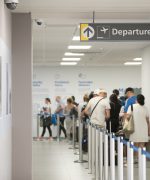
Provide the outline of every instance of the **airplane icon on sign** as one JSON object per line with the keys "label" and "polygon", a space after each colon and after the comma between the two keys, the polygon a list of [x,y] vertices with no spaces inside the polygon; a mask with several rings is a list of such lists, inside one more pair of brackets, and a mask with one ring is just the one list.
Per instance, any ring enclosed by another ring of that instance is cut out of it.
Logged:
{"label": "airplane icon on sign", "polygon": [[106,33],[109,29],[104,27],[99,31],[104,32],[105,35]]}

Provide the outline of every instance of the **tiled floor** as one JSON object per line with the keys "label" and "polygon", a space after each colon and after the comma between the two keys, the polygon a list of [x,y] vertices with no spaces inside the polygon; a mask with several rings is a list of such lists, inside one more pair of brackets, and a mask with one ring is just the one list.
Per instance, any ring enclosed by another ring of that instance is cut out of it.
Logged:
{"label": "tiled floor", "polygon": [[93,176],[88,174],[88,170],[84,168],[87,167],[87,163],[85,164],[79,164],[73,163],[75,162],[73,161],[78,159],[78,155],[74,155],[74,151],[68,148],[71,147],[66,142],[62,141],[59,143],[55,141],[50,142],[46,141],[42,141],[44,142],[33,142],[33,180],[91,180]]}
{"label": "tiled floor", "polygon": [[[33,144],[33,180],[91,180],[93,179],[93,175],[88,174],[89,171],[85,168],[87,168],[87,163],[83,164],[77,164],[73,161],[78,159],[78,155],[74,155],[74,151],[68,148],[70,147],[66,141],[61,141],[60,143],[56,141],[50,141],[46,140],[41,142],[39,141],[34,141]],[[150,162],[148,162],[147,165],[148,169],[147,170],[147,180],[150,180]],[[135,167],[134,172],[134,180],[138,180],[138,168]],[[124,179],[126,180],[126,167],[124,170]],[[116,171],[117,173],[117,169],[116,167]]]}

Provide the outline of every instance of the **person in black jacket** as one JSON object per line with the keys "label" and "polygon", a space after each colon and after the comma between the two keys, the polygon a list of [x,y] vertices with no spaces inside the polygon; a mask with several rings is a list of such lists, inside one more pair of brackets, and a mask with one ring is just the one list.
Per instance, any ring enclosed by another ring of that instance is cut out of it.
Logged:
{"label": "person in black jacket", "polygon": [[108,121],[107,122],[107,129],[110,133],[110,131],[116,133],[118,131],[119,125],[119,115],[121,107],[121,105],[116,95],[114,94],[112,94],[109,99],[110,99],[110,106],[111,108],[110,113],[110,117]]}

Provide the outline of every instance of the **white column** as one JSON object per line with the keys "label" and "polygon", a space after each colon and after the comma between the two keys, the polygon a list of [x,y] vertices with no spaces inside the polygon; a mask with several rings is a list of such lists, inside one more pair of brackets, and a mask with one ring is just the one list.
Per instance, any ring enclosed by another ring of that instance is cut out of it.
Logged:
{"label": "white column", "polygon": [[145,96],[146,100],[146,104],[149,109],[149,113],[150,111],[150,46],[146,48],[145,47],[143,54],[142,59],[143,57],[142,66],[142,94]]}
{"label": "white column", "polygon": [[12,121],[13,126],[12,135],[12,162],[13,160],[12,169],[12,180],[32,180],[32,31],[31,14],[27,13],[13,13],[12,16]]}

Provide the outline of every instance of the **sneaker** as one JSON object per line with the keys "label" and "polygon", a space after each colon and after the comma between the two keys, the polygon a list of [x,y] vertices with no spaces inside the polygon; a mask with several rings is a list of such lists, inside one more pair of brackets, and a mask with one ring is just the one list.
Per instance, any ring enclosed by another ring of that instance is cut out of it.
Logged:
{"label": "sneaker", "polygon": [[51,140],[49,141],[53,140],[53,137],[49,137],[48,140]]}
{"label": "sneaker", "polygon": [[44,139],[41,135],[39,138],[40,142],[41,141]]}

